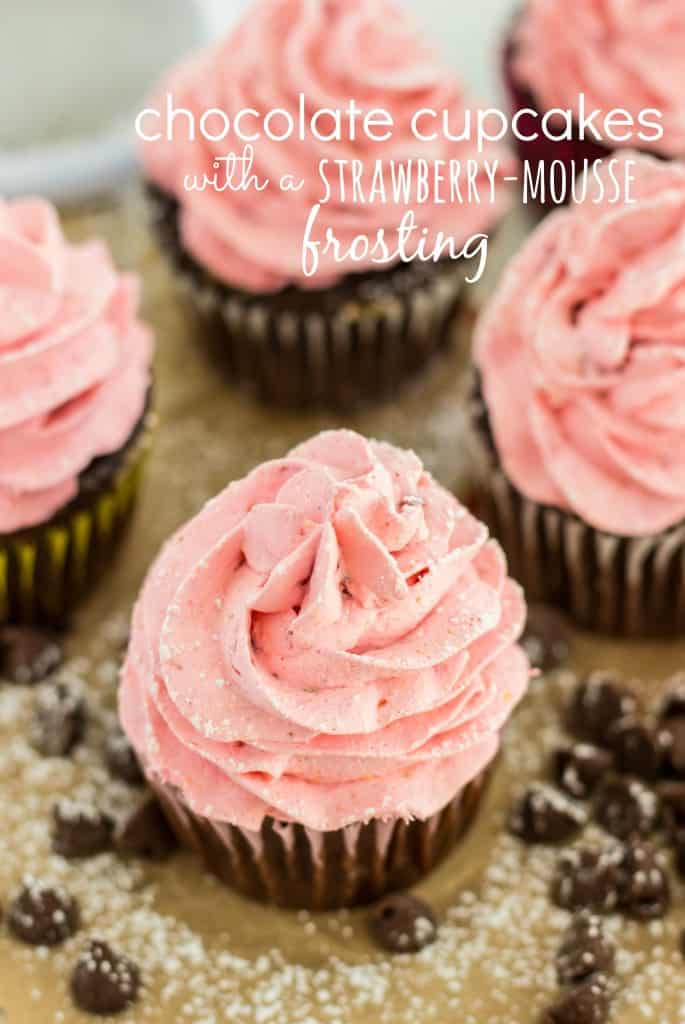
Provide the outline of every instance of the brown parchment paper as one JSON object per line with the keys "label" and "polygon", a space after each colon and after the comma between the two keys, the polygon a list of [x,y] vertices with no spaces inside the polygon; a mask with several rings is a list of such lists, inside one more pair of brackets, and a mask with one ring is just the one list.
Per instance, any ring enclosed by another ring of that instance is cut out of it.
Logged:
{"label": "brown parchment paper", "polygon": [[[28,749],[24,734],[32,696],[0,690],[0,904],[5,907],[24,870],[57,878],[76,892],[83,906],[84,929],[59,950],[43,954],[19,945],[0,923],[0,1021],[4,1024],[79,1024],[92,1019],[74,1010],[68,995],[68,972],[87,936],[101,935],[142,964],[146,988],[138,1004],[119,1018],[127,1023],[264,1024],[534,1024],[557,991],[552,959],[568,917],[546,899],[556,851],[525,849],[503,833],[502,820],[515,792],[536,774],[559,737],[558,708],[571,683],[567,673],[539,680],[511,727],[493,784],[467,841],[418,891],[433,903],[442,923],[440,941],[416,957],[390,958],[376,949],[367,936],[364,911],[309,917],[246,903],[203,874],[190,855],[181,854],[163,867],[121,862],[109,854],[81,866],[62,863],[49,852],[48,817],[55,795],[93,784],[124,804],[129,796],[108,788],[97,754],[115,691],[116,654],[130,606],[149,564],[165,537],[227,482],[321,428],[343,424],[416,450],[439,479],[462,490],[467,484],[464,399],[466,339],[482,290],[472,289],[454,350],[392,403],[344,418],[268,411],[225,385],[197,338],[197,324],[173,291],[170,275],[146,228],[142,197],[134,189],[114,205],[64,215],[71,237],[105,236],[121,266],[139,270],[144,277],[144,312],[157,334],[156,403],[160,424],[134,525],[113,570],[78,617],[69,644],[70,665],[101,712],[101,724],[92,728],[86,748],[69,765],[42,761]],[[669,920],[641,926],[610,918],[606,926],[619,944],[619,991],[611,1020],[623,1024],[685,1024],[685,964],[676,947],[685,922],[685,899],[680,888]],[[643,678],[645,691],[655,695],[660,681],[685,664],[685,645],[618,644],[579,636],[575,656],[575,667],[616,666]],[[500,236],[491,260],[488,288],[523,229],[514,222]]]}

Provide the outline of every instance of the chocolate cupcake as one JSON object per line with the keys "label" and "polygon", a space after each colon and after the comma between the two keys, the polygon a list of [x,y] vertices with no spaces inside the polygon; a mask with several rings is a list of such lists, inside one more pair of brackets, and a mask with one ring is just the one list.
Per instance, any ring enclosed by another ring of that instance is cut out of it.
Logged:
{"label": "chocolate cupcake", "polygon": [[685,412],[685,271],[682,258],[685,241],[685,167],[634,154],[620,158],[635,160],[632,201],[615,205],[593,198],[552,214],[535,232],[512,263],[476,330],[475,355],[478,377],[474,414],[483,516],[502,543],[514,574],[524,585],[529,598],[560,605],[583,627],[625,635],[676,634],[685,631]]}
{"label": "chocolate cupcake", "polygon": [[[543,176],[548,207],[568,199],[574,178],[582,169],[583,163],[607,157],[616,147],[627,146],[664,159],[685,159],[685,7],[680,0],[661,0],[657,4],[631,0],[621,5],[605,5],[593,0],[575,0],[572,4],[551,0],[527,0],[505,47],[505,79],[519,131],[517,141],[520,157],[531,165],[533,179]],[[550,122],[550,132],[557,136],[557,141],[541,133],[541,120],[549,111],[568,111],[575,115],[571,132],[564,131],[559,117]],[[601,115],[584,128],[583,120],[597,109]],[[608,125],[603,120],[614,112]]]}
{"label": "chocolate cupcake", "polygon": [[[497,146],[479,155],[470,144],[439,140],[422,145],[411,131],[412,115],[423,107],[450,110],[457,124],[465,107],[460,88],[401,7],[362,0],[340,0],[307,6],[292,0],[258,0],[228,39],[171,73],[143,124],[142,160],[157,233],[207,327],[206,334],[233,381],[249,382],[265,400],[300,406],[315,404],[346,406],[364,397],[388,396],[449,340],[469,263],[457,257],[466,243],[493,228],[509,202],[503,179],[510,161]],[[418,200],[394,195],[390,161],[402,168],[424,155],[431,183],[438,162],[449,177],[449,160],[478,161],[481,202]],[[393,117],[393,128],[368,127],[359,118],[353,129],[344,120],[333,142],[333,114],[317,118],[315,135],[310,119],[321,107],[344,113],[352,98],[364,117],[380,107]],[[451,253],[446,245],[435,260],[406,259],[396,254],[397,230],[406,214],[416,219],[407,244],[410,257],[423,233],[426,252],[431,255],[440,235],[455,242]],[[223,187],[228,176],[227,152],[242,155],[246,137],[254,156],[249,172],[259,183],[243,190]],[[319,247],[319,262],[304,268],[303,249],[309,218],[317,203],[321,205],[310,236]],[[194,140],[185,121],[169,121],[169,97],[195,119]],[[485,162],[489,158],[499,159],[498,188],[492,203]],[[378,178],[373,193],[369,173],[383,160],[383,198]],[[364,182],[355,189],[353,160],[364,163]],[[341,248],[323,249],[329,229]],[[283,191],[283,176],[293,178],[298,189]],[[385,232],[386,254],[376,244],[378,232]],[[199,191],[206,175],[217,183]],[[205,134],[224,135],[219,141],[208,141]]]}
{"label": "chocolate cupcake", "polygon": [[149,407],[151,342],[149,331],[137,320],[138,284],[132,275],[117,275],[105,246],[97,241],[72,246],[63,237],[55,209],[40,199],[0,202],[0,247],[4,257],[0,271],[0,611],[0,622],[60,622],[109,558],[131,510],[149,434],[151,415]]}
{"label": "chocolate cupcake", "polygon": [[482,525],[424,471],[416,455],[342,431],[322,434],[228,487],[170,541],[151,571],[136,608],[120,694],[122,724],[181,842],[198,852],[210,871],[248,896],[286,906],[323,909],[369,901],[420,879],[457,841],[473,816],[506,719],[526,689],[530,665],[517,643],[526,612],[520,589],[508,578],[503,554]]}

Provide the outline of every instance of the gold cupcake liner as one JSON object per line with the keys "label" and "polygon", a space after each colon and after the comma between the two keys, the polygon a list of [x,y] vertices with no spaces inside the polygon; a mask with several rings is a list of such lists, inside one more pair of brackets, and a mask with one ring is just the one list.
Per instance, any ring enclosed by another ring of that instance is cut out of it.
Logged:
{"label": "gold cupcake liner", "polygon": [[597,530],[568,510],[542,505],[525,497],[515,488],[499,465],[483,399],[475,398],[473,410],[478,513],[499,540],[507,556],[511,573],[523,585],[529,601],[553,604],[568,612],[579,626],[592,631],[628,637],[672,636],[685,634],[685,523],[651,536],[634,538],[624,537]]}
{"label": "gold cupcake liner", "polygon": [[145,459],[149,450],[155,414],[148,413],[135,439],[124,454],[122,462],[108,482],[91,498],[75,501],[74,506],[56,514],[48,523],[11,534],[0,535],[0,623],[61,625],[70,611],[88,591],[112,555],[131,516]]}
{"label": "gold cupcake liner", "polygon": [[411,886],[425,876],[453,849],[472,823],[489,775],[488,769],[469,784],[439,812],[425,821],[372,821],[325,832],[308,829],[302,825],[266,819],[258,833],[214,821],[190,812],[177,791],[153,779],[149,780],[180,843],[197,854],[211,874],[249,898],[291,909],[332,910],[373,902],[389,892]]}

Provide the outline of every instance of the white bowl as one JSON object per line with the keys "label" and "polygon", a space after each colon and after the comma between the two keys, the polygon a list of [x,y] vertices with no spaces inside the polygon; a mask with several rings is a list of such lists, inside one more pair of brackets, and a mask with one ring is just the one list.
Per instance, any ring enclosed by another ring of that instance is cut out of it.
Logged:
{"label": "white bowl", "polygon": [[118,186],[135,168],[134,121],[146,94],[165,69],[186,52],[210,38],[212,27],[203,0],[117,0],[116,4],[79,0],[3,0],[2,27],[0,34],[0,91],[4,113],[0,123],[0,196],[41,193],[59,203],[82,199]]}

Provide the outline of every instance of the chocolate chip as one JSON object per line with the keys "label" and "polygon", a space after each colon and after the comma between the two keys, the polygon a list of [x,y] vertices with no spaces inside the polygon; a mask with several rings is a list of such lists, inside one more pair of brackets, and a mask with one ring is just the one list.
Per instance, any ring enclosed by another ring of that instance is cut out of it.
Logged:
{"label": "chocolate chip", "polygon": [[139,762],[136,753],[123,732],[117,732],[107,738],[105,746],[105,760],[110,773],[113,777],[125,782],[130,785],[141,785],[144,781],[144,776]]}
{"label": "chocolate chip", "polygon": [[92,940],[79,957],[71,976],[70,988],[73,999],[77,1007],[88,1013],[104,1016],[120,1013],[136,1001],[140,987],[140,973],[136,964],[129,959],[116,953],[104,942]]}
{"label": "chocolate chip", "polygon": [[569,711],[569,724],[573,732],[582,738],[605,747],[609,727],[620,718],[636,714],[638,709],[638,701],[633,691],[622,683],[614,673],[607,671],[597,671],[592,673],[577,688]]}
{"label": "chocolate chip", "polygon": [[565,850],[558,859],[555,875],[552,882],[551,895],[553,902],[561,908],[572,911],[587,909],[599,913],[611,913],[616,909],[619,899],[619,858],[613,851],[607,850],[601,851],[588,848]]}
{"label": "chocolate chip", "polygon": [[177,845],[176,839],[165,818],[158,802],[153,795],[148,795],[124,822],[117,835],[117,845],[120,851],[155,861],[165,860],[173,853]]}
{"label": "chocolate chip", "polygon": [[87,714],[86,702],[61,681],[42,687],[37,698],[30,735],[30,742],[38,752],[47,757],[61,757],[69,755],[73,749],[82,740],[85,730]]}
{"label": "chocolate chip", "polygon": [[685,717],[672,717],[664,721],[661,732],[666,751],[665,759],[667,773],[680,778],[685,778]]}
{"label": "chocolate chip", "polygon": [[619,900],[620,906],[627,915],[639,920],[648,920],[665,917],[671,903],[671,889],[668,876],[657,861],[654,850],[647,845],[636,841],[632,841],[626,845],[620,865]]}
{"label": "chocolate chip", "polygon": [[434,941],[437,935],[437,924],[432,910],[427,904],[406,893],[397,893],[388,897],[373,910],[369,923],[371,932],[377,943],[383,948],[394,953],[410,953],[419,951]]}
{"label": "chocolate chip", "polygon": [[660,775],[670,744],[663,730],[642,721],[633,716],[626,716],[614,722],[608,730],[607,739],[608,745],[613,753],[617,771],[623,774],[629,774],[650,782],[656,781]]}
{"label": "chocolate chip", "polygon": [[534,784],[527,791],[510,815],[509,828],[513,834],[529,843],[556,843],[570,839],[587,824],[587,815],[583,808],[570,800],[563,794],[549,786],[542,784]]}
{"label": "chocolate chip", "polygon": [[685,932],[684,930],[681,936],[680,947],[684,958],[685,958]]}
{"label": "chocolate chip", "polygon": [[53,887],[27,876],[24,880],[23,888],[10,906],[8,914],[8,927],[15,937],[28,944],[36,946],[55,946],[63,942],[78,930],[80,919],[79,909],[76,900],[60,887]]}
{"label": "chocolate chip", "polygon": [[5,626],[0,629],[0,679],[19,685],[32,685],[42,681],[58,669],[62,662],[63,654],[57,635],[51,632],[25,627]]}
{"label": "chocolate chip", "polygon": [[92,805],[76,803],[64,798],[53,807],[53,817],[52,842],[54,852],[68,859],[91,857],[113,848],[114,821],[109,816]]}
{"label": "chocolate chip", "polygon": [[585,799],[591,795],[598,784],[611,767],[612,760],[609,753],[589,744],[580,743],[573,746],[559,749],[553,754],[553,771],[555,780],[561,789],[574,798]]}
{"label": "chocolate chip", "polygon": [[585,912],[575,918],[565,935],[557,957],[557,972],[560,985],[575,984],[598,972],[608,975],[612,973],[615,961],[615,946],[604,934],[600,918]]}
{"label": "chocolate chip", "polygon": [[679,673],[670,679],[667,685],[667,691],[661,706],[660,715],[663,722],[671,718],[685,717],[685,673]]}
{"label": "chocolate chip", "polygon": [[572,645],[572,635],[565,618],[554,609],[543,605],[534,605],[529,608],[525,632],[521,642],[533,666],[544,672],[550,671],[562,665],[570,656]]}
{"label": "chocolate chip", "polygon": [[595,809],[595,816],[598,823],[607,831],[618,838],[625,839],[633,835],[647,835],[655,829],[659,818],[659,802],[654,793],[638,780],[629,778],[613,777],[604,782],[598,791]]}
{"label": "chocolate chip", "polygon": [[547,1010],[544,1019],[545,1024],[604,1024],[608,1019],[610,1011],[610,998],[608,988],[608,981],[604,975],[600,974],[590,977],[566,994],[562,995],[556,1003]]}

